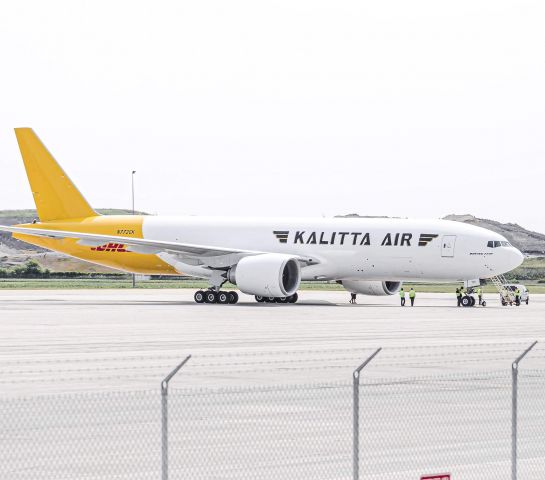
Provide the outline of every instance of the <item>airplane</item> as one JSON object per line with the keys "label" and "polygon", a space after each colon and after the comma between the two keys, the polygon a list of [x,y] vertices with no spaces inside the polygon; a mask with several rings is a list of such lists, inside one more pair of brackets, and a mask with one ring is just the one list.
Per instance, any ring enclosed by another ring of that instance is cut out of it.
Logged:
{"label": "airplane", "polygon": [[271,218],[185,217],[134,215],[100,215],[92,208],[31,128],[16,128],[15,132],[39,217],[34,223],[0,227],[0,231],[12,232],[14,237],[31,244],[130,273],[153,275],[187,275],[207,279],[210,288],[195,292],[194,298],[197,303],[233,304],[238,302],[238,292],[223,291],[222,286],[229,281],[245,294],[253,295],[258,302],[296,303],[300,281],[337,281],[350,292],[376,296],[396,294],[404,281],[462,282],[476,286],[481,280],[509,272],[523,262],[523,254],[502,236],[486,229],[453,221],[388,218]]}

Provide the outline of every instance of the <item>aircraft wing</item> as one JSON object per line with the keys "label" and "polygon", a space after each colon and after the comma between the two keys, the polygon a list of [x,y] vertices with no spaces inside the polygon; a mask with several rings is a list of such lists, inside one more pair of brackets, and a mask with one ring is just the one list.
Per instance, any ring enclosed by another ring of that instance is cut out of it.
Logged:
{"label": "aircraft wing", "polygon": [[[124,245],[127,250],[137,253],[146,254],[155,254],[163,252],[177,255],[183,258],[192,259],[202,259],[198,262],[204,265],[208,264],[205,258],[209,258],[214,265],[218,264],[217,257],[230,256],[231,264],[236,263],[235,258],[239,259],[245,256],[263,254],[267,252],[200,245],[137,238],[114,235],[106,235],[57,230],[0,225],[0,231],[11,232],[11,233],[58,239],[64,239],[69,238],[78,240],[78,245],[96,247],[115,242]],[[308,259],[299,256],[299,262],[308,263]]]}

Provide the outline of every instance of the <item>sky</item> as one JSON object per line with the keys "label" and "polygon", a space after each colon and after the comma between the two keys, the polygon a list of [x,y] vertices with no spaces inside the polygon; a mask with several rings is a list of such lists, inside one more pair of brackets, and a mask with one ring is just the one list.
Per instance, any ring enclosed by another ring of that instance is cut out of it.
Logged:
{"label": "sky", "polygon": [[19,126],[32,127],[94,207],[131,208],[131,170],[135,171],[136,209],[156,214],[315,217],[352,213],[423,218],[468,213],[545,232],[545,1],[461,0],[301,1],[137,1],[14,1],[0,0],[0,209],[33,208],[33,202],[12,128]]}

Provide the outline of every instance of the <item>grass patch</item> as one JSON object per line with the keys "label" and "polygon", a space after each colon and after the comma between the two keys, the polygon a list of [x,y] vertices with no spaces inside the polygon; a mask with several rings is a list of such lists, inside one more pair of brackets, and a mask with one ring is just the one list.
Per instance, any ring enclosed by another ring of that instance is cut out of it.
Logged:
{"label": "grass patch", "polygon": [[[132,279],[0,279],[0,289],[36,289],[40,290],[53,289],[132,289]],[[177,280],[137,280],[135,288],[142,289],[206,289],[208,285],[206,281],[194,279]],[[407,292],[413,286],[417,292],[432,293],[451,293],[454,297],[456,288],[461,284],[404,283],[404,288]],[[346,291],[342,286],[333,282],[302,282],[299,290],[330,291]],[[545,284],[540,284],[528,282],[524,283],[532,294],[545,294]],[[492,285],[483,286],[483,293],[488,294],[498,293]],[[222,289],[229,290],[236,290],[235,286],[227,283]]]}
{"label": "grass patch", "polygon": [[[0,289],[119,289],[132,288],[132,280],[130,279],[17,279],[10,278],[6,279],[0,279]],[[208,283],[203,280],[194,279],[182,280],[137,280],[135,288],[144,289],[204,289],[208,288]],[[333,290],[344,291],[343,287],[335,283],[321,282],[302,282],[300,290]],[[222,288],[224,290],[236,290],[237,287],[227,282]]]}

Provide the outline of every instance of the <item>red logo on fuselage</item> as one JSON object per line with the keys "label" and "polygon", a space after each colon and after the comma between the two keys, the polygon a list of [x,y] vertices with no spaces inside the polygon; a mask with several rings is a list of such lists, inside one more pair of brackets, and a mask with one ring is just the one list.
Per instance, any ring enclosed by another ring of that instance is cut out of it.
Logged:
{"label": "red logo on fuselage", "polygon": [[94,251],[107,252],[127,252],[127,251],[124,244],[113,243],[109,243],[98,247],[93,247],[90,249]]}

